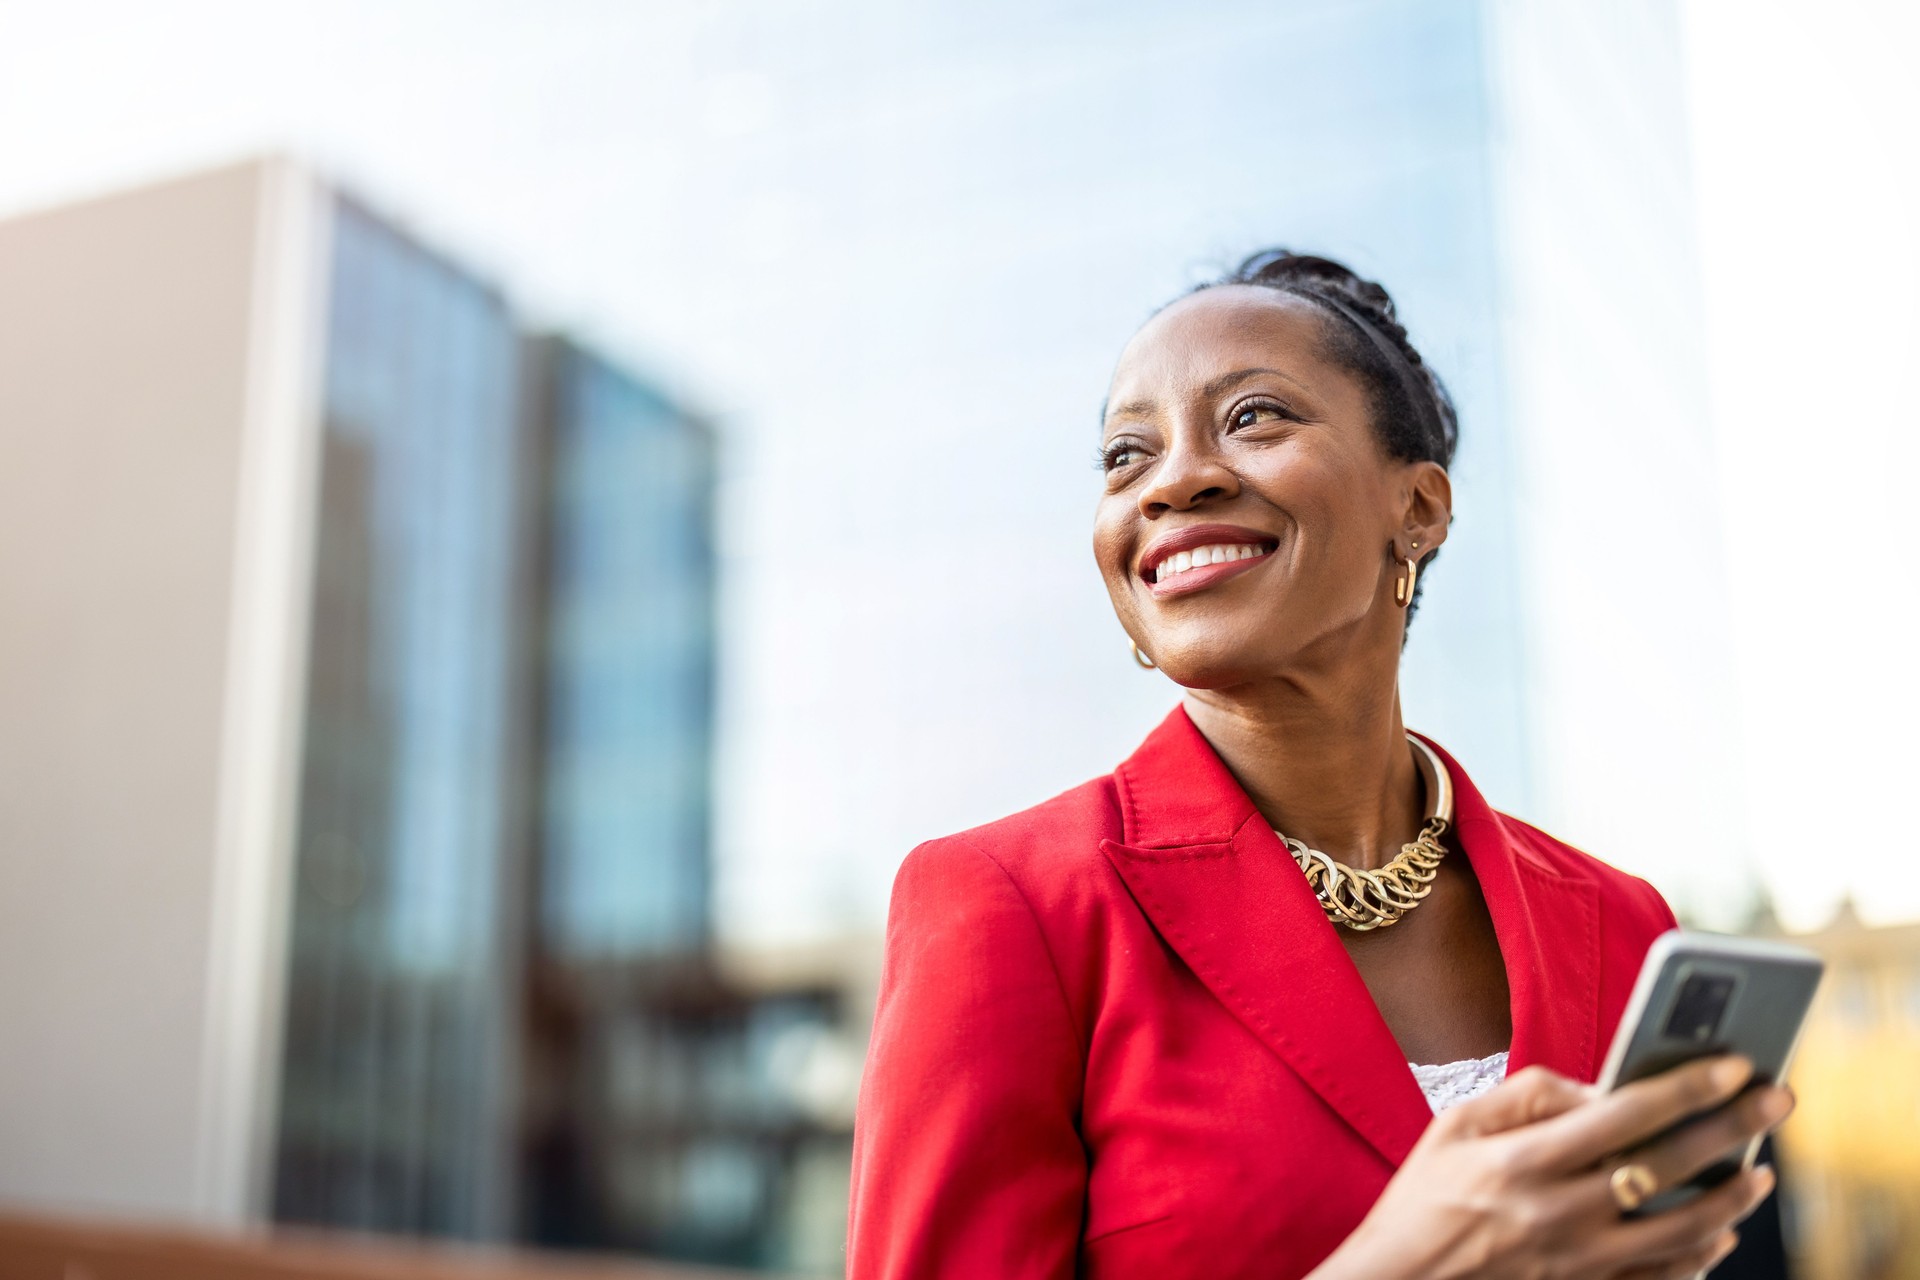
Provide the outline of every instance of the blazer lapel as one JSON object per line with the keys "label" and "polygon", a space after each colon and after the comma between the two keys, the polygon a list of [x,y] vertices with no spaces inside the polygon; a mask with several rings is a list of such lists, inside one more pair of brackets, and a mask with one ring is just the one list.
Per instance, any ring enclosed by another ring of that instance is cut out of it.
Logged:
{"label": "blazer lapel", "polygon": [[[1432,1111],[1362,979],[1289,853],[1181,707],[1176,707],[1115,774],[1122,811],[1124,841],[1103,841],[1101,847],[1154,927],[1215,997],[1395,1168],[1432,1118]],[[1565,880],[1529,855],[1517,856],[1507,828],[1443,752],[1455,784],[1457,826],[1485,895],[1509,974],[1515,1035],[1509,1070],[1540,1060],[1576,1078],[1591,1079],[1598,996],[1596,898],[1591,883]]]}
{"label": "blazer lapel", "polygon": [[1158,932],[1226,1008],[1287,1064],[1393,1166],[1398,1165],[1433,1115],[1390,1031],[1293,858],[1180,706],[1176,708],[1116,772],[1126,842],[1103,842],[1103,849]]}
{"label": "blazer lapel", "polygon": [[1599,885],[1591,878],[1565,874],[1537,854],[1519,822],[1493,811],[1450,754],[1422,734],[1447,765],[1455,788],[1455,828],[1480,885],[1494,925],[1507,972],[1514,1037],[1509,1054],[1508,1073],[1538,1062],[1583,1083],[1593,1081],[1597,1073],[1601,972]]}

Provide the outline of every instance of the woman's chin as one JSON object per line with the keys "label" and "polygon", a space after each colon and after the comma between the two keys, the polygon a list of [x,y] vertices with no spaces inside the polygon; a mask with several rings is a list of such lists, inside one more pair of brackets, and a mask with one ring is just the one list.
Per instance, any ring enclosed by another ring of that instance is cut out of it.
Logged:
{"label": "woman's chin", "polygon": [[1165,653],[1155,655],[1156,664],[1164,675],[1183,687],[1198,690],[1224,689],[1274,676],[1273,655],[1257,655],[1241,651],[1225,650],[1215,644],[1201,643],[1168,647]]}

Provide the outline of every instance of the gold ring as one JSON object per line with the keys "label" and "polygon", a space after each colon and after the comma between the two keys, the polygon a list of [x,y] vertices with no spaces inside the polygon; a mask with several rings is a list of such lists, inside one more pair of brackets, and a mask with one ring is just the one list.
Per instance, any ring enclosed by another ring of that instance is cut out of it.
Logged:
{"label": "gold ring", "polygon": [[1623,1213],[1636,1209],[1648,1199],[1657,1189],[1657,1182],[1654,1174],[1648,1166],[1638,1163],[1627,1163],[1614,1168],[1609,1178],[1609,1190],[1613,1200]]}

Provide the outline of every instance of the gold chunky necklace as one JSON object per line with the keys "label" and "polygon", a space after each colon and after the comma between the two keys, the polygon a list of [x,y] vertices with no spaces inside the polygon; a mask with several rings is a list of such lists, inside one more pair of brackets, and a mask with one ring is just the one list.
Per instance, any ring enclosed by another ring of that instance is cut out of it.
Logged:
{"label": "gold chunky necklace", "polygon": [[1440,841],[1449,826],[1452,814],[1451,782],[1444,764],[1426,743],[1408,733],[1408,739],[1422,765],[1433,810],[1421,832],[1389,863],[1374,870],[1356,869],[1275,830],[1300,866],[1329,920],[1360,932],[1394,924],[1429,893],[1446,850]]}

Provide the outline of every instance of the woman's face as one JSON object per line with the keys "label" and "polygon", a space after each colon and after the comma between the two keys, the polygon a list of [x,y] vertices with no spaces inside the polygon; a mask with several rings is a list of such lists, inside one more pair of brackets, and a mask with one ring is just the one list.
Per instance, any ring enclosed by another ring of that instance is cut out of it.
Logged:
{"label": "woman's face", "polygon": [[1444,539],[1451,498],[1444,469],[1432,462],[1406,463],[1388,456],[1372,426],[1369,390],[1360,377],[1325,354],[1326,312],[1307,300],[1259,286],[1219,286],[1181,299],[1158,313],[1128,342],[1113,376],[1103,430],[1104,491],[1095,520],[1095,552],[1114,606],[1127,633],[1170,678],[1189,688],[1216,689],[1370,657],[1397,662],[1406,613],[1393,599],[1395,579],[1409,555],[1424,556]]}

